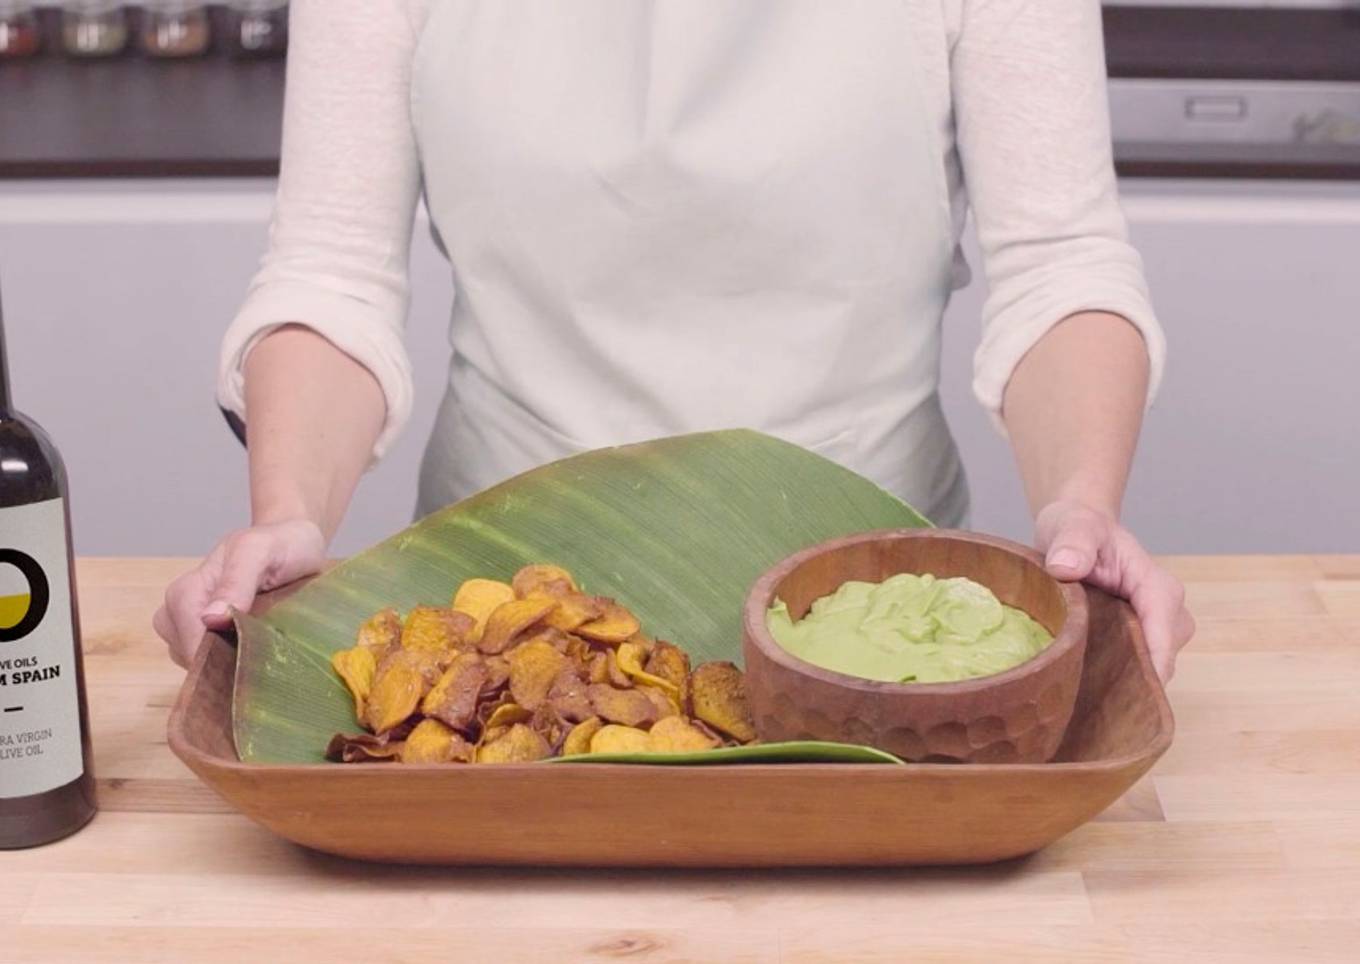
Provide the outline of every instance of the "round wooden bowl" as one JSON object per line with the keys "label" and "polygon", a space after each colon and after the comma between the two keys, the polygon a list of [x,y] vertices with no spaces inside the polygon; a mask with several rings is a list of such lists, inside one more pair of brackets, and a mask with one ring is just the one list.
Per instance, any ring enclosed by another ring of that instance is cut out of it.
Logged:
{"label": "round wooden bowl", "polygon": [[[1054,757],[1073,712],[1086,648],[1088,619],[1086,596],[1080,585],[1060,582],[1048,575],[1037,552],[1007,540],[957,530],[905,529],[873,531],[822,543],[790,556],[759,577],[747,597],[744,615],[745,680],[757,734],[764,741],[815,739],[875,746],[912,762],[1042,763]],[[813,666],[779,647],[767,629],[766,614],[776,597],[784,599],[794,620],[804,617],[813,601],[834,591],[847,580],[878,582],[902,572],[968,577],[990,588],[1003,603],[1024,610],[1054,634],[1054,641],[1036,657],[1004,673],[953,683],[900,683],[873,681]]]}

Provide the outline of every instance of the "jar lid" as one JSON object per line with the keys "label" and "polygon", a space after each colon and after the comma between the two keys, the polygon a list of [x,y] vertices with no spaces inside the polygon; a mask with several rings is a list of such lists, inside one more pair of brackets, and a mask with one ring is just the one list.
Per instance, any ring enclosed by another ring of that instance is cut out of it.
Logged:
{"label": "jar lid", "polygon": [[255,13],[260,12],[269,12],[287,7],[290,0],[228,0],[228,7],[239,11]]}

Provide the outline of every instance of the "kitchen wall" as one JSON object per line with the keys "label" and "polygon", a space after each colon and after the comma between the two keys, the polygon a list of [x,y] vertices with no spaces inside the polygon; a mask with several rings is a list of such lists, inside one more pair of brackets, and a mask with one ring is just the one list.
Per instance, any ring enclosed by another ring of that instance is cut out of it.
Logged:
{"label": "kitchen wall", "polygon": [[[1360,479],[1360,183],[1326,183],[1167,181],[1150,179],[1123,181],[1121,189],[1134,240],[1143,256],[1153,299],[1169,339],[1169,361],[1160,396],[1148,415],[1126,505],[1126,520],[1156,552],[1360,552],[1360,514],[1355,508]],[[945,405],[965,456],[975,495],[974,527],[1015,535],[1028,532],[1024,506],[1007,451],[965,395],[964,378],[983,292],[978,283],[955,298],[946,321]]]}
{"label": "kitchen wall", "polygon": [[[1353,509],[1360,482],[1360,433],[1356,428],[1360,355],[1360,186],[1347,184],[1238,183],[1135,181],[1125,184],[1126,205],[1171,342],[1171,362],[1161,397],[1150,416],[1128,503],[1128,519],[1154,549],[1165,552],[1360,551],[1360,514]],[[7,182],[0,185],[0,270],[17,400],[50,429],[70,463],[78,550],[90,554],[196,554],[246,517],[244,458],[213,405],[211,390],[218,337],[240,298],[264,244],[272,184],[264,180],[173,182]],[[422,227],[413,254],[414,295],[409,340],[418,382],[418,415],[390,457],[365,480],[336,548],[347,554],[397,529],[410,518],[418,459],[444,379],[445,327],[451,292],[445,267]],[[970,398],[968,383],[984,285],[980,279],[955,297],[946,321],[944,396],[973,483],[975,527],[1027,539],[1029,524],[1007,450]]]}

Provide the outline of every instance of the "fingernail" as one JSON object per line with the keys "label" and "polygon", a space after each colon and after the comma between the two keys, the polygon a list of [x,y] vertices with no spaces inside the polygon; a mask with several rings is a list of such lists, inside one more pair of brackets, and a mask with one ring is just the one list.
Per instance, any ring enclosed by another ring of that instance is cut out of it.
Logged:
{"label": "fingernail", "polygon": [[203,611],[203,618],[214,618],[225,617],[229,611],[229,607],[227,603],[219,600],[211,602]]}
{"label": "fingernail", "polygon": [[1077,549],[1063,548],[1053,552],[1048,561],[1050,566],[1068,569],[1079,569],[1085,561],[1082,555]]}

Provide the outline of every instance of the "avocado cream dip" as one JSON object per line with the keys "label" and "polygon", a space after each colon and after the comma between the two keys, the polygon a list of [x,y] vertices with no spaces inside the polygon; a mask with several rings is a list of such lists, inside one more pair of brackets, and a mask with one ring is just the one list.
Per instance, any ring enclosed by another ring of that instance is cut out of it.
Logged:
{"label": "avocado cream dip", "polygon": [[951,682],[1000,673],[1031,659],[1052,642],[1052,635],[1026,613],[1001,603],[987,587],[964,577],[946,578],[908,573],[894,576],[881,583],[847,581],[833,593],[814,601],[807,616],[794,623],[783,600],[777,599],[767,613],[767,627],[780,646],[805,661],[823,668],[870,680],[901,682]]}

